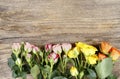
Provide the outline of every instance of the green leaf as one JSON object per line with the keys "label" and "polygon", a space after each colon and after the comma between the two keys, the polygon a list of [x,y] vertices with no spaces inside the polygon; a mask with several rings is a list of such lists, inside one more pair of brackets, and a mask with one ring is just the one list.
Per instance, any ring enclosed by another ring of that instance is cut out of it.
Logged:
{"label": "green leaf", "polygon": [[15,64],[12,68],[12,70],[14,70],[18,72],[20,72],[20,68],[16,65]]}
{"label": "green leaf", "polygon": [[43,74],[47,74],[46,75],[50,73],[50,66],[48,65],[43,66],[45,67],[41,67],[41,69],[43,72]]}
{"label": "green leaf", "polygon": [[97,65],[95,68],[97,73],[99,77],[99,78],[103,79],[109,76],[112,72],[113,66],[112,59],[110,58],[104,58],[106,59],[102,60],[103,61],[98,64]]}
{"label": "green leaf", "polygon": [[52,79],[57,76],[60,76],[60,72],[56,70],[55,70],[51,73],[51,75],[52,73],[51,78]]}
{"label": "green leaf", "polygon": [[13,65],[12,71],[13,69],[12,76],[13,78],[22,77],[22,74],[21,76],[22,72],[20,72],[20,70],[18,66],[16,64],[14,67]]}
{"label": "green leaf", "polygon": [[12,53],[11,56],[14,61],[17,59],[14,53]]}
{"label": "green leaf", "polygon": [[18,76],[15,71],[12,71],[12,76],[13,78],[17,78]]}
{"label": "green leaf", "polygon": [[21,75],[22,79],[26,79],[26,74],[28,73],[24,72],[21,72]]}
{"label": "green leaf", "polygon": [[41,73],[38,75],[38,79],[43,79],[43,77]]}
{"label": "green leaf", "polygon": [[114,75],[112,74],[106,79],[116,79],[118,78]]}
{"label": "green leaf", "polygon": [[96,79],[97,76],[96,75],[95,71],[94,71],[91,69],[87,69],[88,73],[89,73],[88,78],[91,79]]}
{"label": "green leaf", "polygon": [[55,77],[52,79],[66,79],[68,78],[61,76],[57,76],[59,77]]}
{"label": "green leaf", "polygon": [[42,72],[43,77],[47,77],[48,74],[50,74],[50,66],[48,65],[43,66],[45,67],[41,66],[40,67],[40,68]]}
{"label": "green leaf", "polygon": [[8,61],[8,66],[12,69],[15,64],[14,60],[11,58],[9,58]]}
{"label": "green leaf", "polygon": [[31,68],[31,75],[32,75],[34,79],[37,79],[37,77],[40,72],[38,65],[35,65],[35,66]]}

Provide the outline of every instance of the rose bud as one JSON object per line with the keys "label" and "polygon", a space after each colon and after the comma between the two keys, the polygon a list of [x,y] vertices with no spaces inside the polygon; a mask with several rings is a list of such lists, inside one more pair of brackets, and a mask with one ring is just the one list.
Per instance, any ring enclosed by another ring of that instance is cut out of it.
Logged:
{"label": "rose bud", "polygon": [[52,50],[52,44],[46,44],[45,47],[45,52],[51,52]]}
{"label": "rose bud", "polygon": [[56,53],[61,54],[62,52],[61,45],[59,44],[57,44],[53,46],[53,51]]}
{"label": "rose bud", "polygon": [[17,58],[16,62],[15,60],[16,65],[19,65],[17,66],[22,67],[22,60],[19,58]]}
{"label": "rose bud", "polygon": [[98,57],[95,53],[94,55],[87,56],[86,59],[87,60],[89,64],[93,65],[97,63]]}
{"label": "rose bud", "polygon": [[110,51],[110,57],[112,57],[112,60],[117,60],[120,56],[120,50],[117,49],[112,47],[112,49]]}
{"label": "rose bud", "polygon": [[73,49],[68,52],[68,54],[67,54],[69,58],[77,58],[79,54],[80,54],[79,49],[78,47],[74,47]]}
{"label": "rose bud", "polygon": [[98,56],[99,60],[102,60],[107,57],[105,54],[99,53]]}
{"label": "rose bud", "polygon": [[109,43],[105,42],[101,42],[100,48],[101,52],[108,55],[110,50],[112,47]]}
{"label": "rose bud", "polygon": [[71,75],[73,76],[77,76],[78,75],[78,71],[76,67],[72,66],[70,70]]}
{"label": "rose bud", "polygon": [[19,54],[20,54],[21,50],[21,45],[18,43],[13,43],[12,48],[13,53],[16,55],[17,58]]}
{"label": "rose bud", "polygon": [[33,45],[32,46],[34,55],[35,54],[36,54],[41,50],[39,48]]}
{"label": "rose bud", "polygon": [[49,58],[50,63],[54,64],[57,63],[59,56],[60,55],[53,52],[54,53],[50,53],[48,56],[48,60]]}
{"label": "rose bud", "polygon": [[69,43],[63,43],[62,46],[62,48],[66,55],[67,55],[68,51],[72,48],[72,45]]}
{"label": "rose bud", "polygon": [[28,53],[32,51],[32,45],[29,43],[27,41],[24,47],[24,50]]}
{"label": "rose bud", "polygon": [[26,56],[26,60],[29,64],[30,63],[32,56],[31,54],[27,54]]}

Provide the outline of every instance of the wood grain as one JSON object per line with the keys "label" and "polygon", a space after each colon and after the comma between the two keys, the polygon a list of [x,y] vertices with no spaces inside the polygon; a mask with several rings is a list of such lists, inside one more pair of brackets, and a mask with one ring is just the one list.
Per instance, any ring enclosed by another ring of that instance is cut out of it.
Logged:
{"label": "wood grain", "polygon": [[[14,41],[15,42],[27,41],[33,44],[35,44],[39,46],[44,44],[49,43],[74,42],[81,41],[91,44],[97,44],[101,42],[102,41],[106,41],[110,42],[113,46],[115,46],[120,49],[120,0],[0,0],[0,79],[12,79],[11,75],[11,71],[8,67],[7,64],[7,60],[10,56],[11,52],[11,45]],[[113,71],[118,77],[120,79],[120,61],[117,61],[115,65],[114,71]],[[27,78],[30,79],[31,77]]]}

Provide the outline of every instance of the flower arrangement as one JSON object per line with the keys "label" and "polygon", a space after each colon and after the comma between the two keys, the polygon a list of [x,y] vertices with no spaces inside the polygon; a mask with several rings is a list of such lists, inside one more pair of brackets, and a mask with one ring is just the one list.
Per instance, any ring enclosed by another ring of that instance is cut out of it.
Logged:
{"label": "flower arrangement", "polygon": [[20,43],[13,43],[12,47],[12,51],[11,58],[8,59],[8,64],[12,71],[12,75],[14,78],[21,77],[22,79],[26,79],[26,75],[29,74],[31,74],[32,75],[34,79],[117,79],[117,77],[116,76],[112,74],[112,71],[114,63],[120,56],[120,51],[116,48],[110,45],[109,43],[105,42],[101,42],[101,43],[98,48],[98,46],[93,46],[85,43],[79,42],[78,42],[74,44],[67,43],[57,44],[46,44],[44,47],[40,48],[27,42],[24,42]]}

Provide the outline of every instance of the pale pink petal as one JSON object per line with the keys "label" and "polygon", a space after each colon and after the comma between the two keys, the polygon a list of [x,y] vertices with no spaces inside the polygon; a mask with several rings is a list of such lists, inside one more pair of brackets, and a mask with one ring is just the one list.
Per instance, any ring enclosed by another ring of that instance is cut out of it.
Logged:
{"label": "pale pink petal", "polygon": [[20,43],[13,43],[12,48],[12,49],[16,51],[19,50],[20,50],[21,46]]}
{"label": "pale pink petal", "polygon": [[66,53],[72,48],[72,45],[69,43],[63,43],[62,46],[63,51]]}
{"label": "pale pink petal", "polygon": [[60,53],[58,54],[62,53],[61,45],[59,44],[57,44],[53,46],[53,51],[56,53]]}
{"label": "pale pink petal", "polygon": [[32,45],[29,43],[27,41],[24,47],[24,50],[28,52],[31,52],[32,50]]}

